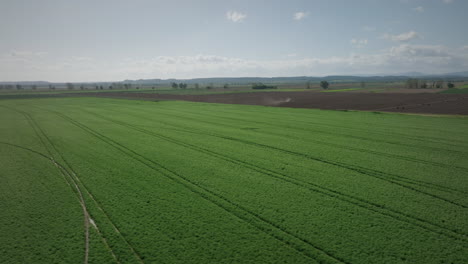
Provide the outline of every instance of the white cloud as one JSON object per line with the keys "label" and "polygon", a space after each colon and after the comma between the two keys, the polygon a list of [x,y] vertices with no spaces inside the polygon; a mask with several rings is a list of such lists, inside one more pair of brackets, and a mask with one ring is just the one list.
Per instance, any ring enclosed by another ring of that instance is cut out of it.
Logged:
{"label": "white cloud", "polygon": [[[389,74],[415,70],[427,73],[438,73],[453,72],[468,68],[468,47],[460,47],[454,50],[444,46],[401,44],[375,53],[353,53],[346,56],[319,57],[309,57],[295,56],[266,60],[262,60],[201,54],[193,56],[162,56],[146,59],[115,59],[111,61],[92,58],[71,57],[44,61],[40,59],[25,61],[17,61],[11,60],[11,54],[0,55],[0,81],[30,80],[67,81],[115,81],[127,79],[217,77],[262,76],[316,76],[338,74],[368,74],[385,73]],[[365,39],[356,39],[350,43],[366,43]]]}
{"label": "white cloud", "polygon": [[308,12],[304,12],[300,11],[302,12],[297,12],[293,14],[293,19],[296,20],[301,20],[307,17],[309,14]]}
{"label": "white cloud", "polygon": [[415,10],[415,11],[420,13],[424,12],[424,7],[420,6],[417,7],[412,9]]}
{"label": "white cloud", "polygon": [[[293,57],[270,60],[257,60],[209,55],[158,57],[148,61],[137,61],[123,66],[131,66],[121,71],[134,77],[146,73],[141,78],[169,78],[173,77],[180,78],[226,76],[284,76],[313,75],[372,73],[386,72],[391,73],[416,70],[429,73],[440,73],[454,71],[458,69],[468,67],[468,50],[459,49],[452,50],[444,46],[420,45],[401,44],[374,54],[351,54],[347,56],[336,56],[324,58],[310,58]],[[365,39],[355,39],[355,43],[366,43]]]}
{"label": "white cloud", "polygon": [[383,38],[386,39],[398,42],[406,42],[416,38],[421,38],[421,35],[418,33],[414,31],[411,31],[397,35],[395,35],[387,34],[387,33],[383,35]]}
{"label": "white cloud", "polygon": [[363,47],[368,44],[368,40],[366,39],[358,39],[352,38],[354,39],[351,39],[350,43],[354,45],[354,46],[359,48]]}
{"label": "white cloud", "polygon": [[245,21],[244,20],[247,16],[246,14],[235,11],[228,11],[226,14],[226,18],[231,21],[236,23],[241,22]]}

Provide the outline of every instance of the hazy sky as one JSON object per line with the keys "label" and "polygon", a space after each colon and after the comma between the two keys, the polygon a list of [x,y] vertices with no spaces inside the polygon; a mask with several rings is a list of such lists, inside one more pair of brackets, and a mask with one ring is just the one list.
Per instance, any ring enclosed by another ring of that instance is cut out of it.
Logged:
{"label": "hazy sky", "polygon": [[265,1],[247,0],[233,1],[211,0],[190,1],[172,0],[0,0],[0,81],[40,80],[55,81],[115,81],[127,79],[256,76],[310,76],[364,74],[388,74],[415,71],[427,73],[441,73],[468,70],[468,0],[291,0]]}

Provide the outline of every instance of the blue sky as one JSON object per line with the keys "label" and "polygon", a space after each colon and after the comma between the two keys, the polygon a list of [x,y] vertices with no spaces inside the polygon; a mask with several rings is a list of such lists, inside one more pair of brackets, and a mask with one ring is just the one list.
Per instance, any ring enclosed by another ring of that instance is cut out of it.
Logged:
{"label": "blue sky", "polygon": [[55,81],[115,81],[127,79],[257,76],[309,76],[365,74],[392,74],[413,71],[428,73],[441,73],[468,70],[468,36],[466,28],[468,24],[468,0],[320,0],[298,1],[289,0],[239,1],[202,0],[198,1],[120,0],[0,0],[0,13],[2,20],[0,27],[0,81],[40,80]]}

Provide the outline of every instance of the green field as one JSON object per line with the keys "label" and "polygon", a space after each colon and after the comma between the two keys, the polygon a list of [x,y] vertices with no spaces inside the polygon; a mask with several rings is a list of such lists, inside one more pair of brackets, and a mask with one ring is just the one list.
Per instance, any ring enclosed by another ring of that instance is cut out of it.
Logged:
{"label": "green field", "polygon": [[362,112],[331,111],[165,101],[157,102],[87,98],[28,99],[0,100],[0,263],[176,263],[468,263],[468,119],[461,117],[440,117]]}
{"label": "green field", "polygon": [[[468,94],[468,87],[463,87],[459,88],[454,88],[445,90],[442,92],[440,93],[449,94]],[[465,86],[467,86],[466,84]]]}
{"label": "green field", "polygon": [[328,90],[324,90],[320,92],[347,92],[351,91],[360,90],[364,88],[344,88],[346,89],[342,89]]}
{"label": "green field", "polygon": [[[27,90],[21,91],[12,91],[0,92],[0,99],[23,99],[38,98],[53,95],[64,95],[62,94],[78,95],[81,93],[135,93],[162,94],[191,95],[223,94],[237,93],[280,92],[292,92],[307,91],[311,92],[316,91],[320,91],[323,89],[314,88],[310,89],[300,88],[290,88],[268,89],[252,89],[250,87],[240,87],[224,89],[220,88],[210,89],[203,88],[199,89],[189,88],[191,89],[175,89],[169,88],[147,89],[149,88],[142,89],[120,90],[115,89],[113,90],[62,90],[50,91],[46,90],[40,91]],[[357,90],[355,89],[345,89],[339,91],[353,90]]]}

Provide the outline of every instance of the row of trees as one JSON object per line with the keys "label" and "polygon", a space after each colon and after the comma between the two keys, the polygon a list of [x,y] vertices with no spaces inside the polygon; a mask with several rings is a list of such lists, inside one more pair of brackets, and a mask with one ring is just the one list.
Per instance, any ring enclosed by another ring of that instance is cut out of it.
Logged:
{"label": "row of trees", "polygon": [[[116,89],[121,90],[126,89],[124,90],[135,89],[140,89],[140,86],[134,86],[129,83],[113,83],[110,85],[80,85],[72,83],[65,83],[65,88],[68,90],[73,90],[77,89],[84,90],[94,89],[99,90],[110,89],[108,90]],[[18,84],[15,85],[11,84],[0,84],[0,90],[20,90],[29,89],[36,90],[38,85],[25,86]],[[171,87],[175,89],[180,88],[185,89],[189,88],[187,83],[179,83],[171,82]],[[206,89],[212,89],[216,87],[211,83],[205,86]],[[56,90],[56,86],[50,84],[48,87],[49,90]],[[229,84],[225,83],[221,88],[227,89],[229,88]],[[201,84],[195,83],[194,86],[195,89],[199,89]],[[153,90],[157,87],[153,86],[151,87]]]}
{"label": "row of trees", "polygon": [[252,85],[252,89],[275,89],[278,87],[270,85],[266,85],[262,83],[253,83]]}
{"label": "row of trees", "polygon": [[[324,89],[328,89],[329,85],[330,84],[326,81],[321,81],[320,83],[320,87]],[[307,81],[306,86],[307,89],[311,89],[311,81]]]}
{"label": "row of trees", "polygon": [[[429,82],[425,80],[415,78],[411,78],[406,81],[406,88],[413,89],[420,89],[435,88],[440,89],[444,88],[444,86],[445,82],[443,80],[429,81]],[[449,88],[453,88],[456,86],[451,82],[447,82],[446,87]]]}

